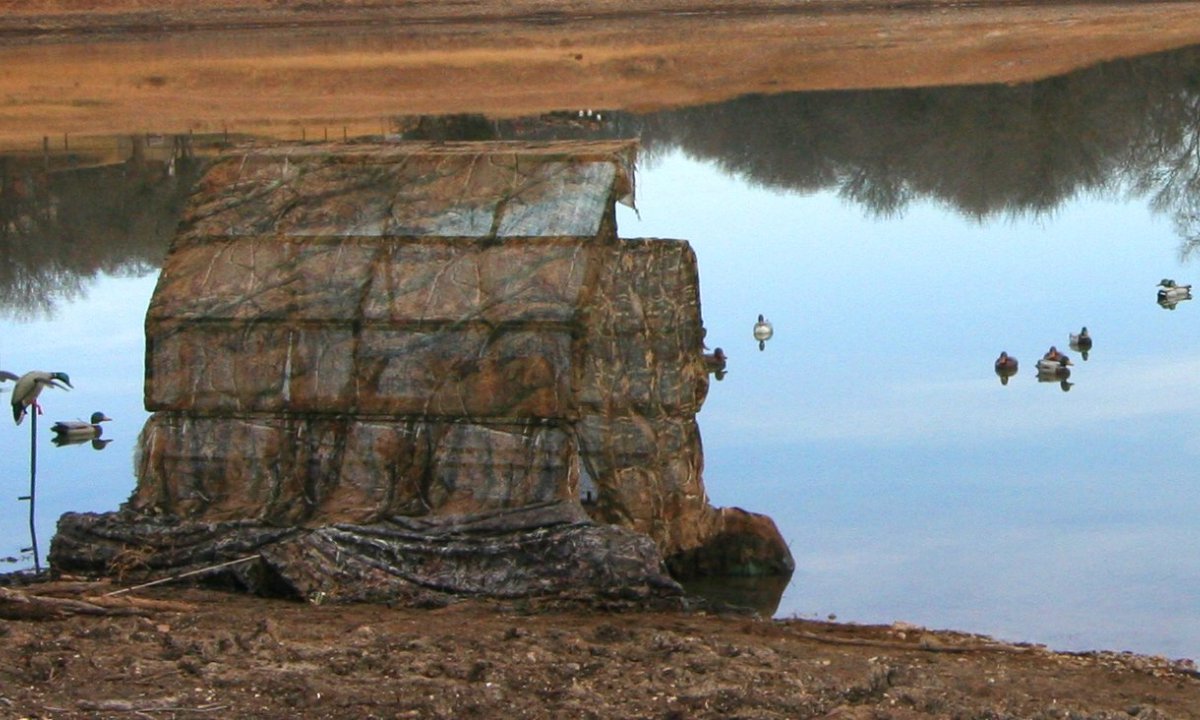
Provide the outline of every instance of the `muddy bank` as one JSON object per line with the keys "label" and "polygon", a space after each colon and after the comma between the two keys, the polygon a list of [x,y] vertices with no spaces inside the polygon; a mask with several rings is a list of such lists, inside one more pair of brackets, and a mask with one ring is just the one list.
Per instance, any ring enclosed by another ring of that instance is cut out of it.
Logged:
{"label": "muddy bank", "polygon": [[[377,718],[458,718],[507,716],[521,718],[1107,718],[1200,718],[1200,683],[1191,664],[1117,653],[1067,654],[960,633],[937,632],[910,625],[864,626],[811,621],[762,621],[743,615],[613,604],[602,608],[469,601],[427,609],[393,609],[377,605],[310,605],[206,591],[154,589],[106,600],[108,615],[76,615],[40,621],[0,622],[0,704],[6,717],[73,719],[130,717]],[[67,584],[38,589],[64,600],[95,599],[110,587]]]}

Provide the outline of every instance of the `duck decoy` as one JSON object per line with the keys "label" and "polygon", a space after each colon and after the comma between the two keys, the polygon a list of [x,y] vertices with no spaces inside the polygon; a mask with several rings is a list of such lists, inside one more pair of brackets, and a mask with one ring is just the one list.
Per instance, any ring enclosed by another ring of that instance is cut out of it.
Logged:
{"label": "duck decoy", "polygon": [[773,325],[760,313],[757,320],[753,327],[753,337],[758,341],[760,351],[765,350],[765,344],[773,335]]}
{"label": "duck decoy", "polygon": [[718,347],[711,353],[704,353],[703,358],[705,366],[707,372],[714,374],[717,380],[722,380],[726,373],[727,357],[722,348]]}
{"label": "duck decoy", "polygon": [[1078,334],[1074,333],[1069,333],[1069,345],[1072,349],[1081,353],[1081,357],[1085,362],[1088,358],[1088,353],[1092,347],[1093,341],[1085,325]]}
{"label": "duck decoy", "polygon": [[1006,351],[1002,351],[994,364],[995,372],[1000,378],[1002,384],[1007,385],[1009,377],[1015,375],[1018,371],[1018,360],[1014,357],[1009,356]]}
{"label": "duck decoy", "polygon": [[1069,365],[1069,359],[1065,354],[1058,350],[1056,346],[1052,345],[1042,357],[1043,360],[1054,362],[1058,362],[1066,360]]}
{"label": "duck decoy", "polygon": [[1065,372],[1068,376],[1070,372],[1069,366],[1073,364],[1069,357],[1062,353],[1058,353],[1058,358],[1044,357],[1036,362],[1039,373],[1046,372]]}
{"label": "duck decoy", "polygon": [[1173,279],[1163,278],[1159,284],[1159,289],[1157,293],[1157,301],[1159,305],[1167,309],[1174,309],[1177,304],[1182,301],[1191,299],[1191,285],[1179,285]]}
{"label": "duck decoy", "polygon": [[89,421],[78,420],[56,421],[51,428],[56,436],[63,437],[85,439],[99,438],[102,434],[102,429],[99,423],[113,420],[102,412],[98,411],[91,414]]}
{"label": "duck decoy", "polygon": [[1073,384],[1069,380],[1071,373],[1070,367],[1072,363],[1068,357],[1059,353],[1060,359],[1056,360],[1045,358],[1040,359],[1037,363],[1037,378],[1039,382],[1058,382],[1064,392],[1068,391]]}
{"label": "duck decoy", "polygon": [[11,402],[15,424],[20,425],[30,406],[40,415],[42,410],[36,399],[45,387],[64,389],[72,388],[68,375],[62,372],[30,371],[21,376],[17,381],[12,393]]}

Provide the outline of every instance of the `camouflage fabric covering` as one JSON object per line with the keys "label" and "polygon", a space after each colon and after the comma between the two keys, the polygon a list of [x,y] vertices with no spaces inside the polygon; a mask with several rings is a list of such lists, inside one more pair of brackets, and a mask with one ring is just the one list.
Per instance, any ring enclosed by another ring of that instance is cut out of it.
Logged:
{"label": "camouflage fabric covering", "polygon": [[[708,503],[701,476],[702,446],[695,418],[708,391],[696,258],[686,241],[617,238],[614,203],[632,196],[633,144],[584,142],[542,144],[422,144],[283,146],[237,152],[216,162],[198,184],[165,264],[147,316],[146,406],[154,413],[143,431],[137,463],[138,486],[126,508],[134,513],[200,524],[247,520],[275,526],[313,529],[351,523],[361,527],[397,518],[478,516],[545,504],[575,503],[599,524],[620,526],[650,536],[664,557],[701,547],[720,532],[721,517]],[[581,479],[590,485],[581,505]]]}

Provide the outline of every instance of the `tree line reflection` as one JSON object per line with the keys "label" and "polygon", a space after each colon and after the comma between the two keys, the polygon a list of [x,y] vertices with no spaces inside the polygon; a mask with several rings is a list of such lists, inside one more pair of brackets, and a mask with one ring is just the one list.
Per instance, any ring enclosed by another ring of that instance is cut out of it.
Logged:
{"label": "tree line reflection", "polygon": [[107,138],[101,148],[36,152],[0,155],[0,311],[17,318],[49,314],[60,300],[71,300],[83,291],[87,282],[101,275],[130,276],[156,271],[165,254],[187,193],[199,172],[201,163],[192,156],[183,138]]}
{"label": "tree line reflection", "polygon": [[[933,199],[976,219],[1050,211],[1068,199],[1087,193],[1146,199],[1154,210],[1173,217],[1184,259],[1200,250],[1200,47],[1103,64],[1061,77],[1024,85],[811,92],[747,97],[723,103],[647,114],[575,110],[528,118],[495,120],[473,115],[393,118],[391,138],[455,140],[640,137],[649,157],[679,149],[761,186],[803,193],[832,190],[879,216],[901,215],[915,199]],[[122,138],[123,155],[114,159],[58,151],[0,156],[0,312],[28,316],[51,310],[57,300],[72,298],[96,274],[138,274],[156,270],[164,255],[184,200],[204,161],[183,138]]]}
{"label": "tree line reflection", "polygon": [[914,200],[932,198],[975,218],[1049,211],[1083,192],[1116,193],[1147,197],[1155,210],[1173,215],[1186,256],[1200,248],[1200,47],[1105,64],[1046,81],[1016,86],[975,86],[867,91],[839,91],[746,97],[717,106],[669,111],[643,118],[649,148],[679,148],[762,185],[791,191],[810,192],[830,189],[880,215],[900,214]]}

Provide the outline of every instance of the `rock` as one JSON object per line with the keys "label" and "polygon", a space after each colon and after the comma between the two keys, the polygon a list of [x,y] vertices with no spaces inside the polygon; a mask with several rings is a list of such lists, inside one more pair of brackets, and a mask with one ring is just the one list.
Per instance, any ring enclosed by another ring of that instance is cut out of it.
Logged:
{"label": "rock", "polygon": [[708,576],[790,576],[794,569],[794,561],[774,522],[767,516],[735,508],[722,508],[717,511],[716,530],[706,538],[701,545],[668,557],[667,562],[672,574],[681,577]]}

